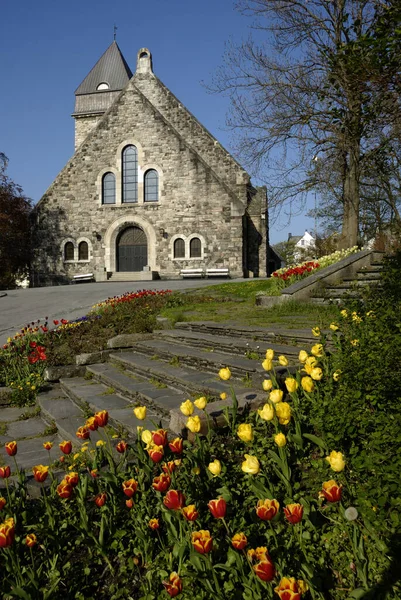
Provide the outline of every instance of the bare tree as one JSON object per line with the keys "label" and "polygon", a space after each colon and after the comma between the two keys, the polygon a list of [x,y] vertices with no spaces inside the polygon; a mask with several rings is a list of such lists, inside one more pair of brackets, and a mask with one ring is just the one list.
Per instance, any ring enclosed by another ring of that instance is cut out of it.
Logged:
{"label": "bare tree", "polygon": [[[218,71],[211,86],[213,90],[229,94],[231,101],[229,125],[240,131],[238,149],[248,166],[264,179],[269,189],[270,202],[274,205],[302,200],[313,188],[332,194],[341,205],[342,221],[341,246],[345,247],[357,244],[360,207],[360,186],[363,162],[377,150],[377,130],[386,126],[388,114],[382,107],[389,107],[388,113],[394,114],[394,104],[399,110],[399,98],[390,84],[399,70],[399,58],[394,63],[394,49],[378,43],[377,27],[380,23],[382,36],[387,13],[394,19],[393,3],[380,0],[237,0],[237,7],[243,14],[254,17],[255,35],[239,46],[228,44],[223,65]],[[312,161],[317,155],[320,161]],[[388,69],[383,71],[383,63]]]}

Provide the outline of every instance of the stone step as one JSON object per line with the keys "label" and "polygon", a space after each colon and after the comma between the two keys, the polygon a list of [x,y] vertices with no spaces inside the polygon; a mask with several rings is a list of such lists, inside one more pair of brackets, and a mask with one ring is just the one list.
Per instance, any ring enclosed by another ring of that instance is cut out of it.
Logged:
{"label": "stone step", "polygon": [[268,328],[263,328],[248,326],[241,326],[234,323],[217,323],[204,321],[200,322],[179,322],[175,324],[175,329],[195,332],[199,332],[202,336],[205,334],[210,334],[224,336],[228,338],[232,337],[246,339],[247,342],[251,340],[264,343],[268,349],[273,343],[282,344],[301,345],[309,343],[315,339],[310,329],[287,329],[280,326],[273,326],[269,325]]}
{"label": "stone step", "polygon": [[[75,377],[60,381],[61,388],[73,402],[83,409],[86,417],[102,410],[107,410],[109,414],[109,423],[117,429],[120,433],[126,437],[125,431],[130,438],[136,438],[138,425],[148,428],[154,428],[156,423],[160,421],[160,412],[153,411],[149,410],[147,417],[144,421],[139,421],[133,413],[133,409],[138,403],[118,393],[111,387],[98,382],[80,377]],[[85,423],[81,421],[74,430]],[[103,364],[97,366],[102,367],[107,366]],[[75,421],[72,427],[75,428]],[[95,438],[91,433],[91,437]]]}
{"label": "stone step", "polygon": [[266,348],[270,348],[274,350],[276,355],[284,354],[298,356],[300,347],[273,342],[268,344],[263,344],[250,338],[248,342],[242,337],[227,336],[204,333],[200,337],[197,332],[183,329],[175,329],[173,330],[166,330],[158,332],[158,337],[173,343],[177,343],[194,348],[201,348],[206,351],[210,352],[216,349],[221,353],[245,355],[248,352],[254,352],[264,356]]}
{"label": "stone step", "polygon": [[[159,360],[155,360],[135,352],[126,352],[110,355],[110,360],[115,364],[143,377],[163,383],[169,388],[183,392],[185,397],[204,395],[217,399],[222,392],[228,392],[231,382],[238,398],[249,396],[251,387],[255,388],[250,393],[256,396],[262,395],[261,382],[266,376],[266,372],[255,373],[251,372],[252,378],[244,378],[246,384],[237,380],[226,382],[220,380],[217,373],[212,373],[180,366],[175,367]],[[177,405],[181,403],[181,395]],[[93,370],[93,366],[88,369]]]}

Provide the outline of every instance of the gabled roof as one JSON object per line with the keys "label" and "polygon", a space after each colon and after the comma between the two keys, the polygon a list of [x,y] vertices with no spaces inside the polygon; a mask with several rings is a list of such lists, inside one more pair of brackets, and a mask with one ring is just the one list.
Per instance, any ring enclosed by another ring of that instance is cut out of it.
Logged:
{"label": "gabled roof", "polygon": [[109,85],[108,91],[118,91],[124,88],[132,77],[132,73],[121,52],[117,43],[113,41],[86,77],[75,91],[75,95],[88,94],[95,93],[99,84],[103,82]]}

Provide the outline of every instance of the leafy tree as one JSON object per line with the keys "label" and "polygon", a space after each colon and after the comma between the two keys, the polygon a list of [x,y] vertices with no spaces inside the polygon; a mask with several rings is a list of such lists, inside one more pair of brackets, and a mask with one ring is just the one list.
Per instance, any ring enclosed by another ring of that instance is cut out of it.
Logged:
{"label": "leafy tree", "polygon": [[232,44],[228,46],[223,67],[217,72],[212,89],[229,94],[231,101],[230,125],[241,131],[238,149],[250,167],[255,166],[258,173],[267,178],[271,205],[302,200],[313,189],[326,194],[339,205],[342,221],[341,246],[354,246],[358,239],[361,193],[361,180],[365,164],[387,145],[391,125],[400,115],[399,75],[401,60],[400,10],[399,3],[379,0],[237,0],[237,7],[243,14],[254,17],[257,39],[251,37],[239,47]]}
{"label": "leafy tree", "polygon": [[7,176],[6,171],[8,160],[4,154],[0,152],[0,289],[6,289],[14,287],[16,279],[27,274],[29,266],[31,253],[30,236],[30,223],[31,201],[24,196],[21,188],[17,185]]}

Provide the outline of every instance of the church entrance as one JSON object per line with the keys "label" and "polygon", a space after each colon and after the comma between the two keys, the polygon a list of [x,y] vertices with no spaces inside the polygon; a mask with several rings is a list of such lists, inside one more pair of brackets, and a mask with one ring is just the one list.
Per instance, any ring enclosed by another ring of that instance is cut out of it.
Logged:
{"label": "church entrance", "polygon": [[142,271],[144,266],[148,265],[148,252],[146,235],[142,229],[136,226],[130,226],[122,231],[117,238],[117,271],[122,272],[135,272]]}

